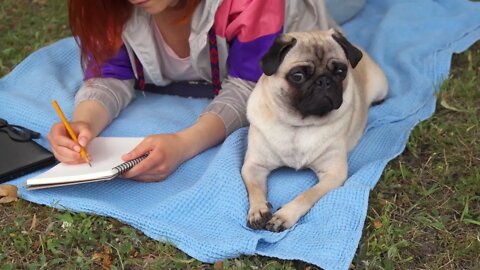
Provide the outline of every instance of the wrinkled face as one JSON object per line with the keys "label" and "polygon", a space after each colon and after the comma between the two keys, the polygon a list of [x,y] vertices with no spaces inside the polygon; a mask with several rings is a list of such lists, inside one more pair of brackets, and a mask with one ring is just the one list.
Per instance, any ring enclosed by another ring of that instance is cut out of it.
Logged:
{"label": "wrinkled face", "polygon": [[285,75],[285,80],[289,83],[291,104],[299,112],[305,117],[311,115],[322,116],[340,107],[343,101],[343,82],[346,76],[348,69],[348,63],[343,59],[326,55],[320,46],[314,46],[315,54],[309,59],[301,62],[293,66]]}
{"label": "wrinkled face", "polygon": [[157,14],[163,11],[167,8],[169,7],[173,7],[180,1],[178,0],[129,0],[129,2],[144,9],[146,12],[152,15]]}
{"label": "wrinkled face", "polygon": [[345,80],[350,66],[355,67],[361,57],[361,52],[349,43],[342,45],[346,40],[343,36],[333,31],[319,31],[306,33],[293,33],[280,36],[262,60],[262,67],[266,75],[278,77],[284,81],[280,87],[284,89],[275,93],[288,105],[304,117],[310,116],[323,116],[334,110],[338,109],[342,105]]}

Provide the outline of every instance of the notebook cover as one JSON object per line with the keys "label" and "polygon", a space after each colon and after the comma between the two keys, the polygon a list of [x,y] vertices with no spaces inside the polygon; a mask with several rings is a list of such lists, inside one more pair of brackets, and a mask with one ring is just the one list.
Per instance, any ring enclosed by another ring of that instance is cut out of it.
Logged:
{"label": "notebook cover", "polygon": [[20,142],[13,140],[4,132],[0,132],[0,183],[5,182],[29,173],[54,164],[56,161],[52,153],[34,141],[32,140],[24,142]]}

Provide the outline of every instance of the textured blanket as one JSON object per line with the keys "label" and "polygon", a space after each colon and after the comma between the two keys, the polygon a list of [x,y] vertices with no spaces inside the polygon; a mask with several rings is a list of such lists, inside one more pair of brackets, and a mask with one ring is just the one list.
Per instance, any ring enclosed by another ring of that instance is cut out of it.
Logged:
{"label": "textured blanket", "polygon": [[[245,225],[248,206],[247,194],[240,173],[246,147],[247,128],[240,129],[227,138],[223,144],[203,153],[184,164],[165,181],[157,183],[143,183],[118,179],[112,181],[36,191],[26,191],[22,186],[25,180],[38,172],[10,181],[20,187],[20,196],[29,201],[61,208],[113,217],[138,229],[154,239],[171,242],[188,254],[201,261],[212,262],[245,254],[258,254],[285,259],[298,259],[317,265],[325,269],[348,269],[359,242],[366,215],[369,192],[374,187],[388,162],[403,151],[410,132],[417,123],[431,116],[435,108],[436,94],[443,79],[448,76],[452,54],[464,50],[480,37],[480,4],[462,0],[371,0],[359,16],[343,26],[350,40],[365,48],[386,72],[390,83],[390,92],[384,104],[371,108],[366,132],[356,148],[349,155],[349,178],[343,186],[329,193],[292,229],[279,233],[251,230]],[[11,122],[40,132],[44,137],[38,141],[48,147],[46,136],[50,126],[59,119],[50,103],[55,98],[70,118],[73,108],[73,97],[82,82],[78,49],[73,39],[68,38],[35,52],[14,69],[9,75],[0,80],[0,116]],[[145,98],[140,94],[132,103],[101,135],[106,136],[143,136],[160,132],[175,132],[192,124],[209,100],[147,94]],[[276,209],[316,183],[315,175],[308,170],[298,171],[285,168],[275,171],[269,178],[269,200]]]}

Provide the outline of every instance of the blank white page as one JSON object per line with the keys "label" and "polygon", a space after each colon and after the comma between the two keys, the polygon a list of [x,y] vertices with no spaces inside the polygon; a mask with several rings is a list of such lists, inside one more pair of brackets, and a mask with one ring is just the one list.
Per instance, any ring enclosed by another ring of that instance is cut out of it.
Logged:
{"label": "blank white page", "polygon": [[74,165],[60,163],[49,170],[37,176],[27,180],[27,186],[32,185],[38,185],[73,182],[91,180],[109,177],[115,174],[115,171],[112,171],[113,168],[123,163],[121,156],[134,149],[143,139],[142,137],[96,137],[91,141],[86,150],[91,160],[92,167],[85,163]]}

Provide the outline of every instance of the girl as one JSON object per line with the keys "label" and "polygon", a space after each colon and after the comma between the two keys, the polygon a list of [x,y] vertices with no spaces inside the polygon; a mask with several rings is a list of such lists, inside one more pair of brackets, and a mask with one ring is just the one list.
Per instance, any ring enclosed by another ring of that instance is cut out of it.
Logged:
{"label": "girl", "polygon": [[75,108],[71,124],[79,139],[79,145],[72,141],[61,123],[54,124],[48,136],[54,154],[59,161],[72,164],[84,162],[80,154],[80,145],[86,147],[91,139],[97,136],[129,103],[135,96],[135,89],[185,96],[204,97],[213,97],[212,101],[192,126],[172,134],[155,134],[147,137],[135,149],[123,156],[123,160],[130,160],[149,152],[148,157],[125,174],[124,177],[144,181],[156,181],[164,179],[182,163],[203,151],[221,142],[232,132],[248,124],[245,113],[247,99],[261,73],[259,61],[277,36],[284,32],[326,29],[336,26],[327,13],[324,1],[320,0],[207,0],[69,0],[69,20],[71,29],[80,46],[85,79],[75,98]]}

